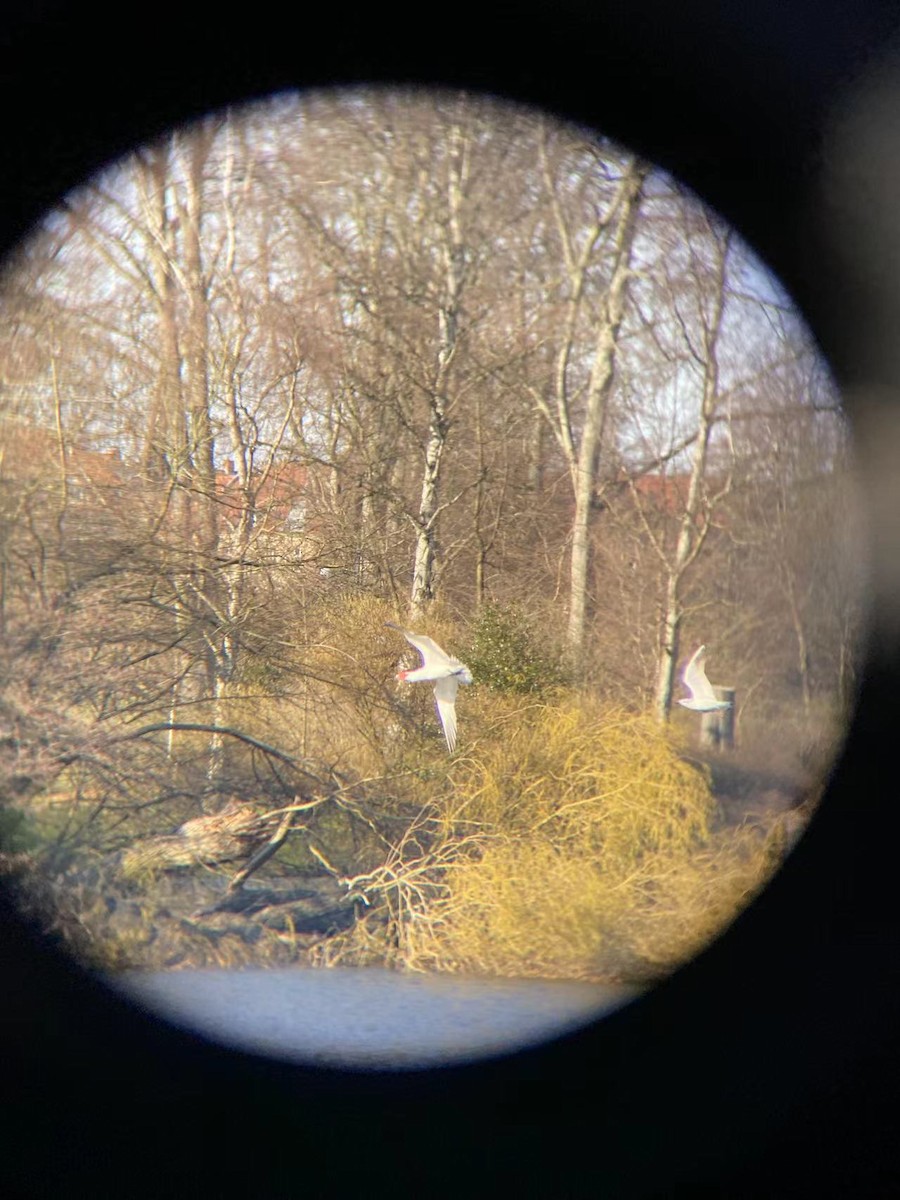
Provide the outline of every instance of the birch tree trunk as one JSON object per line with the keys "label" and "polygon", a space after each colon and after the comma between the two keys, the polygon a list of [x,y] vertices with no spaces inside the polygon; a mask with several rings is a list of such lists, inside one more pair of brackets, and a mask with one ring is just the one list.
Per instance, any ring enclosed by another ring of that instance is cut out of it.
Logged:
{"label": "birch tree trunk", "polygon": [[713,298],[709,318],[703,322],[700,349],[691,351],[703,366],[703,389],[698,423],[695,436],[687,494],[680,518],[674,554],[667,564],[662,636],[658,663],[654,705],[657,720],[662,724],[668,721],[671,707],[682,617],[682,591],[685,572],[698,556],[708,533],[713,505],[726,494],[730,486],[728,479],[715,498],[704,498],[704,492],[711,434],[716,420],[719,400],[719,376],[718,347],[725,303],[727,262],[731,235],[730,231],[723,237],[713,284]]}
{"label": "birch tree trunk", "polygon": [[209,367],[209,305],[208,284],[204,271],[201,241],[201,225],[203,217],[203,174],[212,138],[212,128],[206,128],[203,133],[193,132],[185,154],[185,197],[181,217],[187,314],[183,344],[188,416],[190,424],[190,460],[192,495],[198,507],[201,554],[205,557],[215,554],[217,539],[215,489],[214,441],[210,411]]}
{"label": "birch tree trunk", "polygon": [[571,541],[570,596],[567,638],[572,657],[577,659],[584,644],[587,609],[587,587],[590,547],[590,521],[597,470],[609,395],[613,381],[618,336],[624,314],[631,269],[631,259],[644,180],[649,168],[634,160],[622,182],[619,202],[619,220],[614,245],[614,265],[598,327],[588,388],[580,445],[570,464],[575,504]]}
{"label": "birch tree trunk", "polygon": [[185,465],[187,440],[181,382],[181,364],[175,313],[175,282],[172,265],[174,254],[174,229],[167,202],[169,182],[169,145],[161,143],[141,154],[138,181],[142,213],[150,236],[148,240],[148,270],[155,313],[158,359],[155,386],[151,397],[141,458],[142,471],[151,480],[161,484],[167,479],[177,484]]}
{"label": "birch tree trunk", "polygon": [[[632,254],[644,184],[650,167],[633,158],[624,170],[609,206],[586,229],[576,225],[563,209],[559,182],[547,157],[546,138],[540,144],[542,176],[563,258],[566,283],[562,327],[554,362],[551,404],[541,392],[531,389],[536,406],[549,425],[566,462],[572,486],[574,510],[570,541],[569,594],[567,640],[571,657],[577,663],[584,643],[587,611],[587,585],[590,551],[590,519],[609,396],[614,378],[617,342],[626,304]],[[611,264],[606,293],[598,313],[583,410],[576,412],[579,389],[573,381],[573,367],[578,355],[578,327],[583,315],[588,279],[610,229]]]}
{"label": "birch tree trunk", "polygon": [[449,158],[446,235],[440,247],[443,276],[443,296],[438,312],[438,342],[435,372],[429,392],[429,421],[419,506],[416,518],[416,538],[412,587],[410,599],[410,616],[414,621],[421,618],[434,598],[437,522],[441,510],[440,501],[441,466],[448,437],[447,392],[451,365],[458,346],[458,321],[463,282],[464,249],[461,216],[466,178],[468,173],[468,146],[460,124],[455,123],[449,132]]}
{"label": "birch tree trunk", "polygon": [[[215,129],[209,122],[203,129],[195,131],[181,149],[183,200],[180,211],[186,313],[183,340],[184,373],[190,436],[188,457],[190,477],[191,543],[194,547],[190,582],[197,601],[205,649],[207,696],[213,701],[213,725],[221,724],[222,702],[233,667],[228,619],[224,619],[224,596],[215,563],[218,546],[218,530],[213,431],[210,409],[209,364],[209,288],[204,269],[201,236],[204,211],[203,191],[204,173]],[[210,736],[207,778],[211,786],[221,773],[223,750],[221,736],[213,732]]]}

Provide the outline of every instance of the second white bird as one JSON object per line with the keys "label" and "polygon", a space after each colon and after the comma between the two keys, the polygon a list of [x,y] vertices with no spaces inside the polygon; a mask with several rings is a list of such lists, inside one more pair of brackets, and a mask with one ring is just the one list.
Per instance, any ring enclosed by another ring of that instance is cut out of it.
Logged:
{"label": "second white bird", "polygon": [[454,752],[457,736],[457,724],[455,704],[459,684],[472,684],[472,676],[468,667],[459,660],[449,655],[429,637],[410,632],[391,622],[385,624],[400,632],[412,646],[417,649],[422,659],[422,666],[413,670],[398,670],[397,675],[398,680],[409,682],[433,681],[437,710],[449,751]]}
{"label": "second white bird", "polygon": [[705,646],[701,645],[695,652],[685,666],[682,678],[684,685],[690,693],[690,697],[678,700],[679,704],[694,711],[705,712],[719,711],[731,707],[731,702],[719,700],[707,677],[704,666],[705,656]]}

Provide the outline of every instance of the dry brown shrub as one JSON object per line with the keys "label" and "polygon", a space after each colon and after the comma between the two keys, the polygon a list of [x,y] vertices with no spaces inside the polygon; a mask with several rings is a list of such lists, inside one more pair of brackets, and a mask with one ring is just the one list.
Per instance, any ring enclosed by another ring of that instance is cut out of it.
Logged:
{"label": "dry brown shrub", "polygon": [[365,778],[377,774],[389,765],[389,752],[384,733],[390,722],[395,693],[394,676],[395,666],[403,641],[384,624],[394,616],[389,606],[377,597],[352,595],[333,598],[306,615],[294,654],[294,703],[287,717],[293,721],[295,733],[302,727],[303,750],[343,764]]}
{"label": "dry brown shrub", "polygon": [[434,927],[430,952],[446,968],[475,973],[521,976],[579,977],[600,974],[613,947],[614,933],[604,925],[601,915],[608,902],[609,883],[587,857],[570,857],[546,841],[525,840],[489,847],[480,860],[461,864],[450,871],[447,880],[452,896]]}
{"label": "dry brown shrub", "polygon": [[690,847],[706,837],[716,807],[705,776],[679,756],[677,746],[649,717],[601,707],[587,698],[561,694],[555,703],[517,704],[507,699],[492,728],[486,729],[470,756],[462,760],[452,776],[458,801],[453,816],[516,835],[538,836],[561,848],[566,846],[603,855],[625,866],[656,848]]}
{"label": "dry brown shrub", "polygon": [[719,835],[706,846],[692,855],[669,862],[648,863],[638,889],[632,911],[625,922],[629,952],[633,960],[632,973],[653,977],[665,974],[700,951],[724,931],[766,883],[781,861],[781,854],[774,854],[760,830],[747,827]]}
{"label": "dry brown shrub", "polygon": [[[644,980],[666,973],[705,944],[731,921],[766,878],[767,861],[762,839],[751,831],[711,834],[716,805],[705,771],[683,760],[677,744],[647,717],[601,708],[585,697],[559,693],[554,703],[536,703],[495,696],[471,704],[472,740],[468,753],[454,760],[447,787],[433,787],[429,799],[430,840],[416,839],[413,852],[395,854],[387,874],[364,881],[390,914],[384,933],[390,959],[408,967],[494,974]],[[353,961],[372,958],[378,935],[369,921],[332,950]]]}

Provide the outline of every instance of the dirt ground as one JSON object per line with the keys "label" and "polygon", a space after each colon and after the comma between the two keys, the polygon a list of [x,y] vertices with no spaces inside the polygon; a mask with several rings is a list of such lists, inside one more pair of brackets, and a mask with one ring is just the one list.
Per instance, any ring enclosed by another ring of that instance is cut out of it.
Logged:
{"label": "dirt ground", "polygon": [[736,827],[746,823],[756,826],[768,834],[779,820],[783,822],[788,845],[792,846],[802,834],[815,810],[824,789],[824,781],[798,771],[766,769],[736,757],[702,757],[711,774],[713,791],[720,805],[721,827]]}

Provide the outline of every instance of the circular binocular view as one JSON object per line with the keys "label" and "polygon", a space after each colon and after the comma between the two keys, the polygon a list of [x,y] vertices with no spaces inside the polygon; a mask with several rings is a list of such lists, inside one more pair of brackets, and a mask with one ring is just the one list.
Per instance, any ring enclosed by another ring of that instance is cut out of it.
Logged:
{"label": "circular binocular view", "polygon": [[0,874],[36,928],[145,1009],[229,1045],[310,1064],[416,1068],[513,1050],[597,1019],[668,975],[724,931],[780,867],[813,813],[849,722],[863,613],[864,573],[848,428],[832,376],[790,298],[737,234],[672,177],[598,134],[484,96],[363,89],[288,95],[212,116],[137,150],[62,200],[5,266],[0,284],[0,651],[4,681],[0,710]]}

